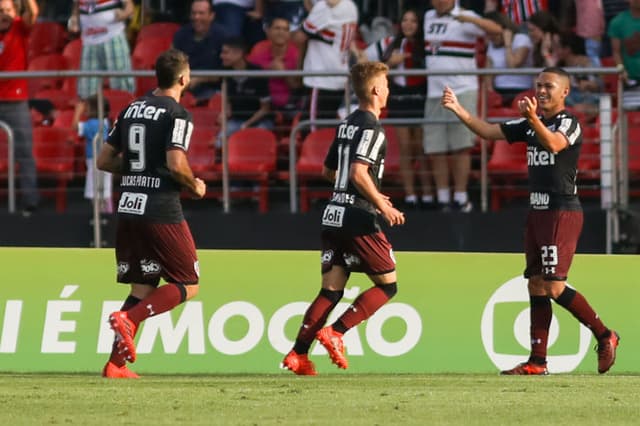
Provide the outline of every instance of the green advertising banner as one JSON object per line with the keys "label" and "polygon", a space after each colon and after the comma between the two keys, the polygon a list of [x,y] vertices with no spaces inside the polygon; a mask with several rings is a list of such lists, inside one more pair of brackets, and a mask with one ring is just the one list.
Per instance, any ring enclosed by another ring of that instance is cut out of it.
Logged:
{"label": "green advertising banner", "polygon": [[[374,316],[345,335],[350,372],[412,373],[449,372],[496,372],[525,360],[528,354],[528,299],[525,280],[521,276],[525,258],[518,254],[425,253],[397,252],[399,293]],[[200,295],[175,310],[144,321],[136,339],[138,359],[132,368],[139,373],[279,373],[279,362],[291,347],[304,312],[320,288],[320,252],[297,251],[206,251],[199,251],[201,280]],[[70,249],[1,248],[3,285],[0,289],[0,370],[14,372],[99,372],[108,357],[113,337],[106,320],[110,312],[118,309],[128,292],[128,286],[115,284],[116,269],[113,250]],[[607,325],[621,333],[621,343],[614,372],[640,372],[636,354],[640,352],[640,322],[638,315],[640,265],[636,256],[577,255],[568,282],[584,294]],[[550,337],[549,372],[595,372],[597,362],[592,334],[563,309],[555,304]],[[330,322],[370,284],[365,275],[353,274],[345,295]],[[337,371],[322,348],[314,344],[311,355],[320,373]]]}

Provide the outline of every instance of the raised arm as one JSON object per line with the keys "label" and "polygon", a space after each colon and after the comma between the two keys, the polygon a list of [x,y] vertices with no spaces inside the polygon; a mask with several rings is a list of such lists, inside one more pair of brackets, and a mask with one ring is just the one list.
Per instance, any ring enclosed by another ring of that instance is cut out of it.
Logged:
{"label": "raised arm", "polygon": [[492,20],[474,15],[461,14],[455,17],[459,22],[468,22],[473,24],[477,26],[482,29],[485,33],[490,34],[498,34],[502,32],[502,27],[498,24]]}
{"label": "raised arm", "polygon": [[24,9],[21,16],[23,21],[26,25],[31,26],[35,23],[39,14],[39,8],[37,4],[36,0],[27,0],[23,2],[24,4]]}
{"label": "raised arm", "polygon": [[449,87],[445,87],[441,102],[443,107],[453,112],[460,120],[464,124],[473,132],[483,138],[493,140],[506,138],[499,124],[495,123],[490,123],[473,115],[460,104],[454,92]]}
{"label": "raised arm", "polygon": [[124,21],[133,15],[134,11],[134,6],[132,0],[123,0],[123,7],[120,9],[116,11],[116,19],[119,21]]}
{"label": "raised arm", "polygon": [[550,131],[540,119],[536,112],[538,104],[535,97],[531,98],[526,96],[518,102],[518,107],[522,116],[527,119],[531,127],[535,132],[538,140],[544,147],[544,148],[553,153],[556,153],[566,148],[569,144],[569,142],[564,134],[558,131]]}

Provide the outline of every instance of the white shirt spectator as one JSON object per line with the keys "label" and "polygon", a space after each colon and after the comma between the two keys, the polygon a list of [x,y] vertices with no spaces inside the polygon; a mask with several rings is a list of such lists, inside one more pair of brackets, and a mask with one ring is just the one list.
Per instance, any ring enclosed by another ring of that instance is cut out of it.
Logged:
{"label": "white shirt spectator", "polygon": [[[494,87],[501,89],[524,89],[533,87],[533,77],[528,75],[496,75],[494,79]],[[528,35],[521,33],[516,33],[513,38],[512,45],[512,51],[516,51],[521,48],[526,47],[530,50],[525,62],[520,67],[527,68],[533,67],[533,45]],[[505,46],[496,47],[490,42],[487,49],[487,56],[491,61],[493,68],[500,69],[509,69],[506,61]]]}
{"label": "white shirt spectator", "polygon": [[79,17],[83,44],[92,45],[101,44],[112,39],[116,36],[124,33],[125,29],[125,22],[116,20],[116,11],[122,8],[122,2],[118,0],[94,1],[96,0],[79,0]]}
{"label": "white shirt spectator", "polygon": [[[303,23],[302,28],[309,38],[303,65],[304,71],[348,71],[348,65],[349,49],[356,32],[358,17],[358,11],[352,0],[342,0],[332,8],[324,1],[316,3]],[[305,86],[329,90],[339,90],[344,89],[348,77],[309,76],[311,77],[304,77],[303,82]]]}
{"label": "white shirt spectator", "polygon": [[[475,48],[478,38],[484,36],[484,31],[476,25],[468,22],[460,22],[454,18],[461,14],[479,17],[475,12],[461,9],[457,4],[451,12],[442,16],[438,16],[435,10],[430,10],[425,13],[424,26],[426,65],[427,70],[476,70],[475,53]],[[456,93],[462,93],[478,89],[478,80],[476,75],[434,75],[429,77],[427,97],[432,98],[440,98],[446,85]]]}

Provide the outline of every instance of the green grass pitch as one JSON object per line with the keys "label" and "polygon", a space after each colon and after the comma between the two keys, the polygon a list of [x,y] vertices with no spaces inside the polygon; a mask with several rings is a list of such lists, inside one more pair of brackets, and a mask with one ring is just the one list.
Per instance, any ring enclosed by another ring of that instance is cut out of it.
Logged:
{"label": "green grass pitch", "polygon": [[92,375],[34,375],[0,374],[0,424],[15,425],[77,424],[84,425],[329,425],[637,425],[640,411],[640,375],[554,375],[543,377],[503,377],[496,375],[367,375],[342,372],[310,377],[298,377],[283,371],[276,375],[145,376],[139,380],[108,380]]}

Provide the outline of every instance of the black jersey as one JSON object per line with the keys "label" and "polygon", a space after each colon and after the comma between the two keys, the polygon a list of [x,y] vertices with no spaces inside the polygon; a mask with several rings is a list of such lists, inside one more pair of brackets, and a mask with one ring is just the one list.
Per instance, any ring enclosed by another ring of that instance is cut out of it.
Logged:
{"label": "black jersey", "polygon": [[581,209],[577,193],[577,165],[582,143],[582,131],[577,118],[565,110],[548,119],[540,118],[546,127],[553,132],[560,132],[566,137],[568,144],[567,148],[555,154],[548,151],[540,144],[535,133],[525,118],[511,120],[501,124],[501,128],[509,143],[527,141],[527,159],[529,179],[530,201],[531,208],[538,210],[554,209],[577,210]]}
{"label": "black jersey", "polygon": [[369,165],[369,175],[376,186],[379,190],[384,169],[384,159],[386,154],[387,142],[382,126],[372,113],[358,109],[350,115],[338,126],[335,138],[329,150],[324,163],[327,168],[336,171],[336,178],[333,192],[329,205],[323,216],[323,227],[333,229],[343,229],[354,236],[378,231],[379,227],[376,221],[376,209],[358,190],[349,177],[350,166],[355,162],[363,162]]}
{"label": "black jersey", "polygon": [[118,214],[131,218],[142,218],[150,221],[164,223],[176,223],[183,220],[180,198],[181,185],[172,177],[167,167],[166,152],[172,149],[188,150],[190,139],[193,129],[191,114],[187,111],[171,97],[147,95],[135,100],[121,111],[107,141],[111,145],[123,155],[123,171],[120,183],[121,196],[118,205]]}

